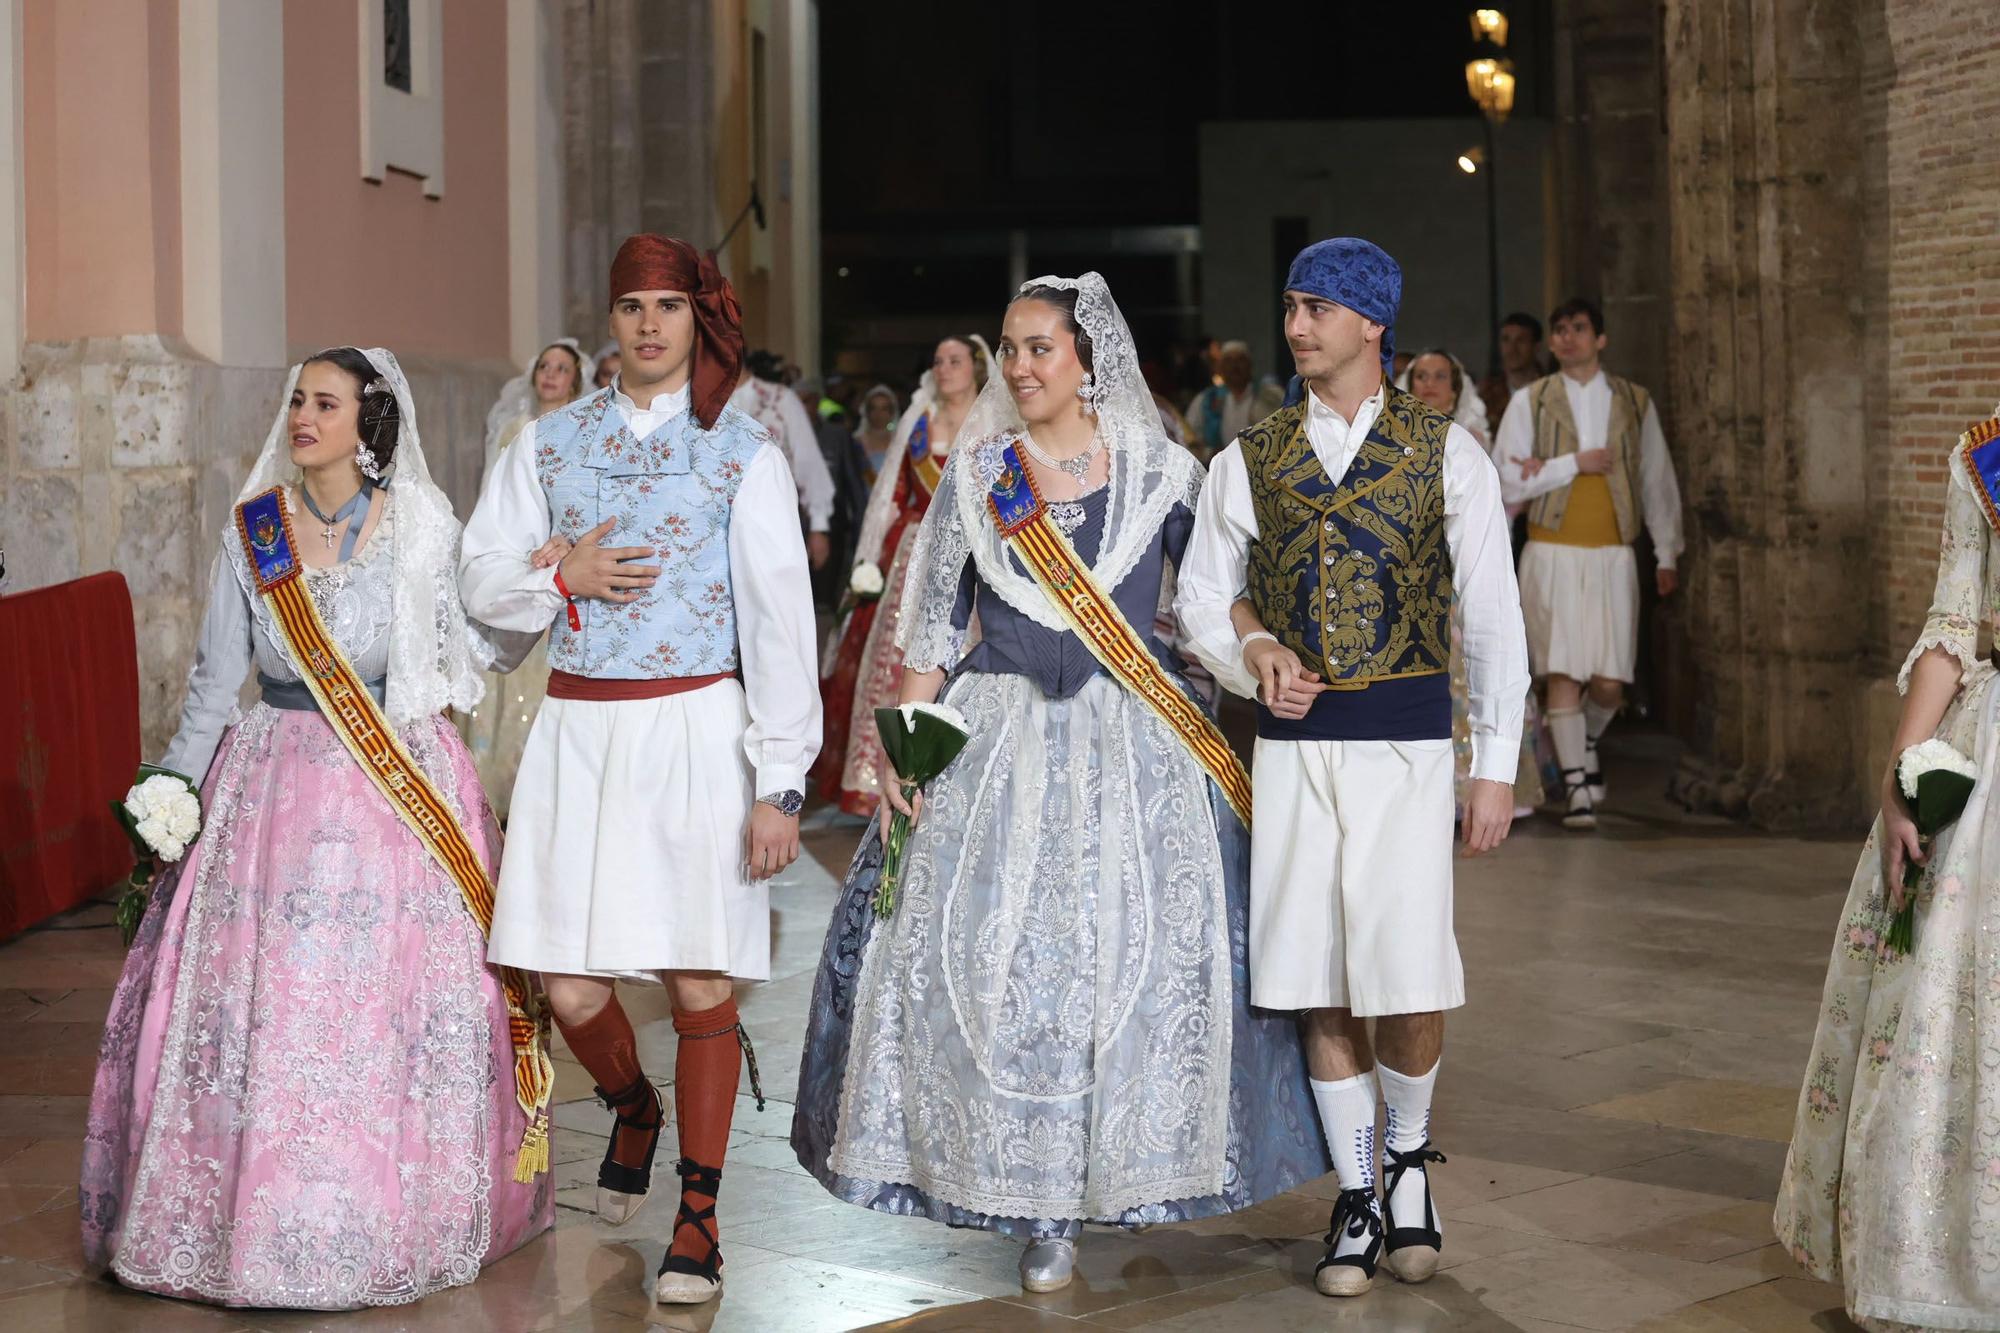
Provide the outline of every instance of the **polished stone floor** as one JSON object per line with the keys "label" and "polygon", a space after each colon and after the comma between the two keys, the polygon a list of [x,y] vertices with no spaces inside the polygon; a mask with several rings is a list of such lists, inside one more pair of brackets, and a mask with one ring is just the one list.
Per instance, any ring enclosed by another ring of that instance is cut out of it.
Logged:
{"label": "polished stone floor", "polygon": [[[878,1327],[918,1330],[1166,1330],[1445,1329],[1846,1330],[1837,1289],[1802,1278],[1771,1242],[1769,1215],[1833,926],[1859,840],[1793,840],[1678,815],[1660,800],[1666,754],[1631,738],[1611,755],[1612,812],[1594,838],[1534,820],[1492,858],[1462,865],[1457,913],[1472,1002],[1450,1019],[1435,1130],[1451,1162],[1434,1173],[1447,1233],[1443,1271],[1421,1288],[1384,1280],[1364,1299],[1339,1303],[1315,1295],[1310,1280],[1333,1191],[1329,1179],[1243,1214],[1131,1236],[1087,1231],[1072,1288],[1039,1298],[1019,1292],[1013,1243],[838,1205],[797,1168],[786,1145],[802,1021],[826,919],[858,827],[816,816],[810,851],[774,893],[774,981],[740,993],[771,1101],[763,1114],[741,1099],[720,1210],[730,1285],[719,1303],[692,1311],[653,1308],[646,1294],[674,1209],[658,1201],[624,1229],[601,1229],[587,1210],[606,1121],[577,1065],[560,1064],[558,1227],[465,1287],[401,1309],[330,1315],[214,1310],[128,1293],[80,1274],[74,1184],[96,1041],[120,960],[107,909],[93,906],[0,948],[0,1330],[639,1330],[650,1327],[797,1332]],[[658,990],[627,996],[653,1070],[669,1073],[674,1037]]]}

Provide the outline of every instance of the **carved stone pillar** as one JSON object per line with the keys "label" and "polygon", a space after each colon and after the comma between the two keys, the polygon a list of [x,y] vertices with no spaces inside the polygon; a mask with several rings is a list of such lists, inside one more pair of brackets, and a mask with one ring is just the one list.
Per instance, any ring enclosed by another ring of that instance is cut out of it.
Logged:
{"label": "carved stone pillar", "polygon": [[1861,57],[1851,5],[1806,0],[1669,0],[1665,31],[1668,208],[1672,281],[1671,401],[1690,546],[1681,608],[1696,679],[1693,743],[1715,766],[1707,797],[1771,827],[1850,822],[1861,803],[1855,755],[1865,745],[1859,664],[1869,644],[1871,590],[1864,463],[1861,170],[1852,140]]}

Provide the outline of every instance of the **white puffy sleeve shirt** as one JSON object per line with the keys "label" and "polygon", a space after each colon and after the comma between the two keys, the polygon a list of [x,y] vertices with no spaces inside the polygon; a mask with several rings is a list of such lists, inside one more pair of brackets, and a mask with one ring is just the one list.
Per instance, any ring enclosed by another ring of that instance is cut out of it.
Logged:
{"label": "white puffy sleeve shirt", "polygon": [[[1472,747],[1471,777],[1511,783],[1516,775],[1530,671],[1507,522],[1495,466],[1473,436],[1455,423],[1448,431],[1443,462],[1445,529],[1467,670]],[[1243,697],[1255,697],[1257,681],[1246,665],[1229,613],[1233,603],[1247,596],[1248,550],[1258,535],[1248,473],[1238,441],[1233,440],[1210,464],[1190,542],[1179,573],[1175,608],[1187,634],[1187,646],[1223,685]],[[1363,403],[1350,424],[1309,393],[1307,437],[1329,477],[1344,476],[1384,400],[1379,392]]]}
{"label": "white puffy sleeve shirt", "polygon": [[748,378],[733,393],[729,402],[764,426],[786,457],[796,486],[797,508],[805,512],[809,530],[816,533],[828,532],[836,499],[836,487],[824,456],[820,451],[813,418],[796,394],[788,389]]}
{"label": "white puffy sleeve shirt", "polygon": [[[751,722],[744,736],[745,755],[756,773],[756,794],[805,789],[805,776],[821,746],[821,713],[810,579],[791,472],[780,449],[768,443],[751,459],[736,495],[729,524],[730,573],[743,679]],[[504,453],[466,526],[460,566],[461,592],[469,614],[495,628],[545,631],[562,611],[564,599],[554,588],[555,568],[532,569],[529,557],[552,533],[552,519],[535,465],[535,427],[530,425]],[[637,437],[644,438],[688,405],[686,389],[656,399],[652,410],[638,411],[621,392],[613,401]]]}

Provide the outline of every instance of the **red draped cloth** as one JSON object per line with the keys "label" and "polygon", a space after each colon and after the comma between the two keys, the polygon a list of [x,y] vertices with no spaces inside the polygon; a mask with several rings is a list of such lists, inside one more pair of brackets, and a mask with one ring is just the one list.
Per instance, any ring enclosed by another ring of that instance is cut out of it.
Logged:
{"label": "red draped cloth", "polygon": [[140,758],[138,675],[132,601],[123,577],[113,572],[0,598],[0,939],[8,938],[113,886],[130,872],[134,860],[129,841],[108,806],[128,791]]}

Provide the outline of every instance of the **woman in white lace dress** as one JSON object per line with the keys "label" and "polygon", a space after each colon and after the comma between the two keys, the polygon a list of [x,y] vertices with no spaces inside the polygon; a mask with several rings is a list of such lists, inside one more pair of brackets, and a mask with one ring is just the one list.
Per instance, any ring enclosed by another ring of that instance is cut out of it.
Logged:
{"label": "woman in white lace dress", "polygon": [[[506,1000],[461,887],[410,829],[320,712],[233,524],[222,539],[180,728],[161,762],[202,782],[204,830],[172,873],[160,878],[111,1003],[90,1110],[78,1193],[86,1258],[129,1287],[223,1305],[333,1309],[403,1303],[460,1283],[552,1224],[551,1175],[515,1179],[529,1118],[519,1103]],[[470,757],[443,710],[472,706],[502,647],[465,619],[456,585],[459,526],[425,466],[406,380],[390,353],[335,348],[298,367],[242,501],[281,485],[305,588],[323,624],[489,873],[500,837]],[[238,715],[237,692],[254,669],[262,698]],[[504,646],[516,660],[530,640],[519,635]]]}
{"label": "woman in white lace dress", "polygon": [[[1099,275],[1035,281],[1008,309],[996,371],[974,407],[913,544],[900,626],[903,701],[943,700],[970,720],[971,744],[923,797],[894,916],[878,921],[868,907],[881,869],[876,827],[865,834],[829,932],[809,1019],[792,1142],[801,1162],[840,1198],[874,1209],[1000,1231],[1029,1241],[1020,1266],[1027,1290],[1052,1291],[1070,1281],[1077,1237],[1085,1220],[1125,1227],[1227,1213],[1327,1171],[1292,1015],[1251,1013],[1246,968],[1248,837],[1186,744],[1148,703],[1104,668],[1004,541],[987,500],[1013,449],[1047,503],[1049,519],[1178,688],[1187,690],[1179,659],[1152,633],[1163,585],[1191,535],[1201,465],[1162,431],[1124,321]],[[968,653],[965,636],[976,612],[983,637]]]}
{"label": "woman in white lace dress", "polygon": [[[1891,763],[1880,790],[1882,812],[1860,857],[1838,928],[1774,1220],[1778,1238],[1800,1263],[1823,1280],[1844,1283],[1848,1310],[1866,1325],[1956,1329],[2000,1329],[2000,808],[1993,779],[2000,771],[2000,696],[1993,666],[1977,654],[1978,633],[2000,606],[2000,546],[1992,523],[2000,457],[2000,419],[1973,427],[1950,456],[1942,550],[1932,608],[1898,679],[1906,696],[1891,755],[1936,736],[1978,766],[1979,783],[1959,820],[1922,852]],[[1889,950],[1885,939],[1908,859],[1921,861],[1912,953]]]}

